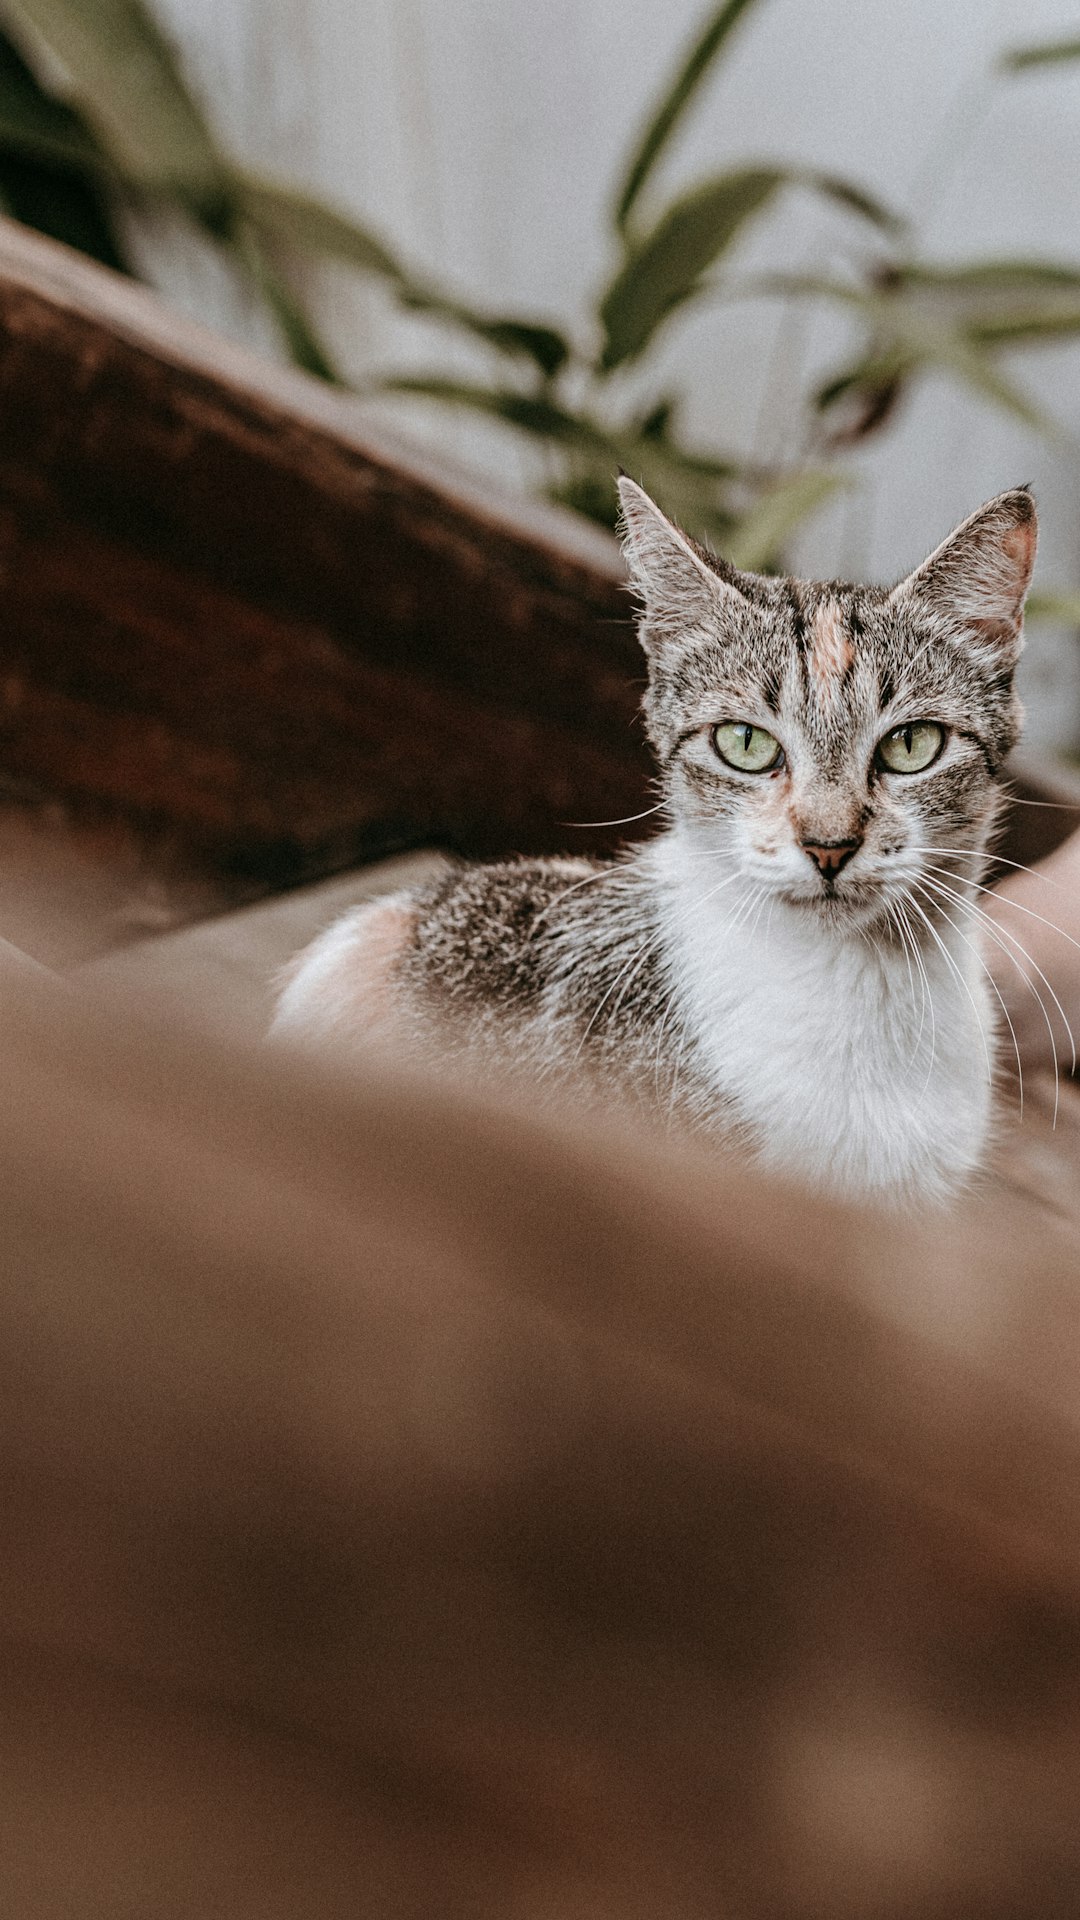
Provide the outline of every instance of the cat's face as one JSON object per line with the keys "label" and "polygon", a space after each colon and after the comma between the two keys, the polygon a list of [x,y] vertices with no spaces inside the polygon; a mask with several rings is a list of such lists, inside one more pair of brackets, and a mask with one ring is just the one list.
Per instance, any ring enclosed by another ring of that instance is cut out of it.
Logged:
{"label": "cat's face", "polygon": [[865,924],[885,915],[925,873],[978,877],[968,853],[981,850],[992,823],[1002,760],[1016,739],[1020,718],[1012,677],[1022,641],[1022,608],[1034,558],[1036,527],[1032,495],[1022,489],[1003,494],[972,516],[913,574],[893,590],[773,579],[738,572],[697,547],[670,524],[639,487],[624,479],[621,486],[630,572],[645,604],[640,630],[651,668],[644,714],[661,765],[670,811],[699,853],[714,853],[761,891],[835,923]]}

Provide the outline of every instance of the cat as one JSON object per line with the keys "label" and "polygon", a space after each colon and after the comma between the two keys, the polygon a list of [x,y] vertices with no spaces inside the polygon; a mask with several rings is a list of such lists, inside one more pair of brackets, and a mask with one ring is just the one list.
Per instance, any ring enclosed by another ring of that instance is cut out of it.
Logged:
{"label": "cat", "polygon": [[649,672],[643,719],[659,765],[661,831],[613,862],[550,858],[455,866],[435,883],[354,910],[307,949],[282,995],[274,1031],[343,1047],[364,1034],[446,1059],[505,1062],[559,1084],[588,1074],[666,1116],[744,1146],[764,1165],[846,1199],[944,1200],[981,1165],[990,1129],[995,1026],[975,904],[1001,794],[1002,767],[1022,721],[1013,681],[1037,536],[1034,499],[1026,486],[1001,493],[964,521],[922,565],[892,589],[760,576],[734,568],[678,529],[636,483],[621,479],[622,533]]}

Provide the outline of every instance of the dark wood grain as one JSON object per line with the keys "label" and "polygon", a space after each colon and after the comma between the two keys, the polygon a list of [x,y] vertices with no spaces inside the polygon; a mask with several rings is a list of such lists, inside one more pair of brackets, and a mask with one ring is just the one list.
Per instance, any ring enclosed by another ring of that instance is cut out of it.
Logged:
{"label": "dark wood grain", "polygon": [[[596,543],[588,560],[549,515],[512,515],[357,438],[354,407],[341,400],[336,429],[303,380],[272,373],[182,326],[148,319],[148,298],[9,230],[0,260],[0,560],[4,613],[0,754],[9,773],[179,833],[215,862],[278,883],[431,838],[475,854],[563,846],[567,821],[638,811],[649,771],[634,719],[642,670],[614,552]],[[581,848],[612,844],[613,834],[575,832]],[[57,298],[56,275],[70,280],[67,299]]]}

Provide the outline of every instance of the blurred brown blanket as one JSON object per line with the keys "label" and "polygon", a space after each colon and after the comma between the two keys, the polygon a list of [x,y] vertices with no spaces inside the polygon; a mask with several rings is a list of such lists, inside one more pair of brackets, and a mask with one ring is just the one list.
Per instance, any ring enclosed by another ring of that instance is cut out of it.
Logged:
{"label": "blurred brown blanket", "polygon": [[0,1362],[2,1589],[0,1897],[19,1920],[476,1916],[478,1920],[1047,1916],[1080,1912],[1080,1265],[1072,1227],[1023,1230],[1010,1197],[989,1192],[951,1225],[844,1215],[628,1130],[399,1077],[384,1065],[337,1082],[295,1063],[189,1036],[33,980],[11,979],[0,1003]]}

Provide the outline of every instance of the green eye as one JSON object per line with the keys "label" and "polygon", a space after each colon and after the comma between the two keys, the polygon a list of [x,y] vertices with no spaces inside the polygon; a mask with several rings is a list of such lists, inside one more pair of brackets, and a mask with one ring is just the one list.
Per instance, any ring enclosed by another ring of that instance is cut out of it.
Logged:
{"label": "green eye", "polygon": [[878,759],[886,769],[899,773],[915,773],[930,766],[941,752],[945,739],[945,729],[938,723],[927,721],[914,721],[893,729],[880,741],[877,752]]}
{"label": "green eye", "polygon": [[716,726],[713,730],[713,743],[720,758],[733,769],[753,773],[765,772],[776,766],[782,757],[782,750],[778,741],[767,731],[746,722],[731,722]]}

